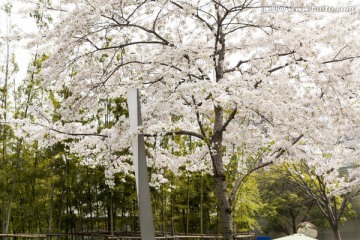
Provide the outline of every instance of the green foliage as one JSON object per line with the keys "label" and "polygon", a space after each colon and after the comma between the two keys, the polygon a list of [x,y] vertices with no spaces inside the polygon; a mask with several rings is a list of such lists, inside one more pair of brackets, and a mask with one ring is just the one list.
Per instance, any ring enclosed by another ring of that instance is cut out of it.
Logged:
{"label": "green foliage", "polygon": [[160,189],[151,189],[151,193],[154,211],[154,215],[155,229],[163,233],[170,233],[174,232],[179,233],[200,233],[202,228],[202,233],[217,233],[219,230],[219,223],[217,218],[216,199],[213,189],[213,181],[212,176],[206,174],[185,172],[177,177],[169,171],[164,174],[169,180],[169,182],[161,185]]}
{"label": "green foliage", "polygon": [[296,233],[296,229],[298,224],[306,220],[314,222],[316,216],[314,211],[316,207],[314,201],[310,198],[292,182],[290,178],[286,176],[284,168],[273,167],[271,171],[267,173],[264,172],[262,176],[259,180],[262,190],[262,197],[264,201],[264,205],[261,211],[261,214],[266,221],[262,230],[266,233],[275,232],[280,232],[288,234]]}
{"label": "green foliage", "polygon": [[51,1],[49,0],[38,0],[38,4],[37,2],[36,7],[33,12],[29,14],[30,16],[31,17],[35,19],[37,26],[41,29],[47,29],[52,22],[53,19],[51,15],[47,14],[43,14],[45,13],[41,10],[41,6],[49,6]]}
{"label": "green foliage", "polygon": [[248,177],[246,181],[242,186],[237,196],[233,212],[235,228],[238,232],[245,232],[250,230],[253,231],[260,228],[257,217],[259,213],[263,206],[258,184],[256,180],[257,178],[256,174],[254,174],[250,177]]}
{"label": "green foliage", "polygon": [[1,11],[2,9],[6,14],[10,15],[11,14],[11,10],[13,6],[10,2],[9,2],[5,4],[1,7]]}
{"label": "green foliage", "polygon": [[44,92],[41,86],[42,79],[38,78],[38,74],[41,72],[43,63],[48,57],[48,55],[35,55],[32,61],[30,62],[27,77],[23,80],[22,84],[18,87],[16,92],[17,98],[17,104],[16,102],[17,107],[14,113],[14,117],[20,119],[28,118],[32,119],[33,116],[28,116],[28,109],[31,104],[35,105],[42,106],[42,97]]}
{"label": "green foliage", "polygon": [[[260,213],[261,218],[263,222],[261,230],[267,234],[272,233],[282,233],[289,234],[296,233],[296,229],[299,223],[306,221],[313,223],[318,229],[329,229],[330,227],[328,220],[318,206],[315,200],[308,195],[299,186],[286,168],[286,164],[279,166],[275,166],[268,172],[263,172],[257,181],[260,185],[261,193],[261,197],[264,203]],[[304,181],[315,190],[318,188],[313,184],[318,184],[318,179],[306,174],[303,177]],[[350,203],[346,208],[341,220],[343,222],[350,218],[354,217],[355,212],[351,208]],[[339,210],[342,201],[340,196],[333,200],[337,202],[337,211]]]}

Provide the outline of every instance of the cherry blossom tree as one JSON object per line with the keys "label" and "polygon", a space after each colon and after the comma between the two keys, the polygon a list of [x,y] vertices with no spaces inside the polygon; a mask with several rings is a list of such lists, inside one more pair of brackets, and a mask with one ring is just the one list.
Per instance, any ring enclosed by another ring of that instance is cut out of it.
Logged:
{"label": "cherry blossom tree", "polygon": [[[340,240],[341,236],[339,228],[340,223],[346,219],[346,210],[348,210],[351,202],[360,195],[359,183],[358,182],[358,177],[354,176],[354,171],[347,173],[348,168],[357,167],[359,166],[344,166],[344,164],[330,164],[324,167],[314,166],[313,161],[309,162],[302,160],[294,164],[288,163],[290,162],[285,163],[288,173],[287,177],[293,181],[294,185],[296,185],[317,204],[319,209],[329,224],[333,232],[334,239]],[[325,158],[322,159],[325,163],[329,160]]]}
{"label": "cherry blossom tree", "polygon": [[[214,178],[223,235],[225,239],[231,239],[234,233],[231,212],[233,201],[244,177],[258,169],[280,161],[281,157],[294,155],[318,165],[320,169],[327,166],[349,164],[358,159],[360,125],[359,102],[359,16],[357,12],[291,12],[265,13],[263,7],[270,4],[265,1],[241,0],[161,0],[157,1],[113,0],[70,0],[57,4],[40,4],[28,0],[36,10],[54,16],[54,23],[33,42],[34,46],[41,46],[40,52],[48,55],[41,72],[42,86],[52,95],[41,105],[31,106],[32,120],[22,129],[28,140],[38,140],[44,145],[71,138],[71,150],[84,157],[86,163],[90,165],[105,165],[108,178],[117,172],[131,173],[130,157],[123,153],[130,149],[131,133],[126,115],[110,116],[112,124],[100,130],[97,116],[105,116],[107,108],[104,104],[110,100],[125,98],[128,88],[140,88],[143,113],[143,125],[139,130],[157,147],[149,150],[150,156],[149,165],[156,168],[167,167],[175,172],[184,164],[188,169],[210,171]],[[177,151],[178,144],[170,138],[166,149],[156,142],[169,135],[180,135],[191,136],[195,145],[186,156],[172,154]],[[238,160],[236,181],[228,182],[225,174],[227,165],[233,157]],[[317,1],[294,1],[290,4],[297,6],[304,4],[325,4]],[[331,158],[327,161],[314,155],[321,153],[331,153]],[[347,182],[346,191],[351,191],[357,181]],[[350,172],[357,180],[360,172],[357,167]],[[126,111],[125,101],[118,106]],[[324,178],[335,183],[339,178]],[[338,194],[335,187],[331,194]]]}

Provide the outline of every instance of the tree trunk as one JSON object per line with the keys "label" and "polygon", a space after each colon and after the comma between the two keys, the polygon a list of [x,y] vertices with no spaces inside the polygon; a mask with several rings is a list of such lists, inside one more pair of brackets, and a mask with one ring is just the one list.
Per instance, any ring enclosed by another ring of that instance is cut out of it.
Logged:
{"label": "tree trunk", "polygon": [[10,222],[12,206],[14,194],[15,186],[17,181],[17,177],[16,172],[13,177],[11,192],[11,193],[9,201],[9,205],[7,211],[7,215],[5,225],[4,233],[7,234],[8,232]]}
{"label": "tree trunk", "polygon": [[334,240],[341,240],[341,237],[337,221],[336,223],[333,223],[331,227],[332,227],[333,234],[334,236]]}
{"label": "tree trunk", "polygon": [[59,209],[58,213],[59,211],[58,224],[58,229],[59,231],[63,230],[61,228],[62,222],[63,206],[63,201],[64,189],[62,189],[60,197],[60,205]]}
{"label": "tree trunk", "polygon": [[109,231],[111,235],[114,235],[114,220],[113,216],[114,218],[113,211],[113,197],[112,190],[110,190],[110,200],[109,205],[110,203],[109,208],[109,221],[110,219],[109,226],[110,224],[109,229],[111,231]]}
{"label": "tree trunk", "polygon": [[100,230],[99,221],[100,223],[99,218],[99,206],[98,193],[99,195],[98,191],[98,187],[99,187],[97,183],[96,185],[95,190],[95,194],[96,210],[96,218],[97,232],[101,231]]}
{"label": "tree trunk", "polygon": [[[328,215],[328,220],[332,229],[334,238],[334,240],[341,240],[341,237],[339,229],[339,220],[341,215],[338,215],[337,210],[337,206],[336,197],[331,197],[333,198],[327,197],[326,198],[326,207]],[[325,188],[323,191],[323,195],[326,196]],[[332,207],[331,200],[333,200],[333,204],[334,204]]]}
{"label": "tree trunk", "polygon": [[137,221],[135,213],[137,204],[136,199],[133,199],[133,205],[132,203],[133,210],[132,212],[133,216],[132,217],[133,219],[132,226],[133,224],[132,229],[134,234],[136,233],[137,227]]}
{"label": "tree trunk", "polygon": [[[92,198],[92,194],[91,190],[90,181],[88,181],[87,188],[88,196],[87,200],[88,198],[88,202],[90,217],[90,231],[93,232],[93,211]],[[90,179],[89,174],[90,176],[89,171],[89,170],[87,167],[87,179]],[[89,231],[89,229],[86,230]]]}
{"label": "tree trunk", "polygon": [[69,228],[71,227],[69,224],[69,219],[71,211],[70,206],[71,208],[70,203],[69,195],[70,193],[70,184],[69,175],[70,169],[69,162],[68,158],[65,157],[66,164],[65,179],[66,198],[66,218],[65,229],[65,233],[68,234],[69,232]]}
{"label": "tree trunk", "polygon": [[47,233],[51,233],[52,232],[52,228],[53,214],[53,208],[54,192],[54,182],[52,182],[51,187],[50,202],[49,211],[48,228]]}
{"label": "tree trunk", "polygon": [[[158,192],[156,191],[154,192],[155,198],[153,210],[154,222],[154,224],[158,224],[156,219],[158,207]],[[157,227],[158,226],[154,225],[155,229],[157,229]],[[123,200],[124,202],[126,201],[124,200]]]}
{"label": "tree trunk", "polygon": [[166,197],[162,186],[161,191],[162,198],[161,215],[162,231],[162,236],[165,236],[166,228],[165,230],[166,226],[165,219],[166,203]]}
{"label": "tree trunk", "polygon": [[188,173],[187,180],[187,200],[186,217],[186,227],[185,232],[187,236],[189,233],[189,218],[190,206],[189,208],[190,204],[190,176]]}
{"label": "tree trunk", "polygon": [[218,206],[221,224],[222,230],[223,239],[227,240],[232,239],[233,229],[232,219],[231,212],[231,207],[229,203],[227,194],[226,190],[226,186],[225,177],[221,175],[216,175],[218,176],[214,176],[215,180],[215,189],[217,194],[218,200]]}
{"label": "tree trunk", "polygon": [[[170,196],[170,200],[171,216],[171,233],[174,237],[175,233],[174,217],[174,196],[173,191],[172,189]],[[172,178],[170,181],[170,185],[172,185]]]}
{"label": "tree trunk", "polygon": [[[213,169],[215,185],[215,189],[218,200],[217,203],[220,216],[222,236],[224,240],[233,239],[233,223],[231,211],[232,210],[227,191],[227,184],[224,166],[223,163],[223,136],[224,128],[223,110],[221,106],[215,104],[214,109],[214,122],[213,133],[210,142],[210,152],[213,165]],[[218,21],[216,38],[214,48],[214,57],[213,55],[215,74],[215,81],[218,83],[224,78],[224,63],[226,47],[225,40],[225,35],[223,31],[222,20],[223,20],[219,4],[215,3],[214,6],[216,13],[216,17]]]}
{"label": "tree trunk", "polygon": [[22,138],[17,144],[17,155],[16,159],[15,172],[13,176],[11,192],[9,202],[7,214],[7,217],[4,232],[7,233],[8,233],[9,226],[11,218],[11,213],[13,202],[14,195],[15,193],[15,188],[17,183],[18,177],[19,172],[20,174],[20,165],[22,145]]}
{"label": "tree trunk", "polygon": [[[3,85],[2,107],[4,111],[3,118],[6,123],[7,119],[7,94],[9,74],[10,52],[10,44],[9,39],[6,43],[5,67],[4,86]],[[6,210],[5,201],[5,179],[1,179],[1,188],[3,192],[2,204],[1,213],[2,217],[2,222],[1,226],[2,230],[2,233],[6,234],[7,232],[7,227],[9,224],[7,221],[7,215],[5,214]],[[2,174],[4,175],[5,171],[6,157],[7,130],[7,126],[3,124],[3,139],[2,158],[3,156],[2,163]],[[10,9],[9,11],[5,11],[7,14],[7,32],[9,35],[11,30],[10,23]],[[4,237],[2,237],[2,239],[7,239]]]}
{"label": "tree trunk", "polygon": [[291,225],[292,229],[292,233],[295,234],[297,233],[296,218],[296,216],[292,210],[291,208],[290,211],[290,215],[292,219],[292,227]]}
{"label": "tree trunk", "polygon": [[200,234],[203,234],[203,174],[201,171],[200,182]]}
{"label": "tree trunk", "polygon": [[222,232],[223,239],[227,240],[233,238],[233,225],[231,211],[231,206],[229,201],[229,197],[227,191],[227,187],[225,171],[222,159],[223,154],[222,151],[223,131],[221,131],[223,124],[223,109],[219,107],[215,107],[215,116],[213,136],[211,141],[212,145],[212,158],[214,177],[215,185],[215,189],[218,200],[217,202],[219,211],[221,224]]}
{"label": "tree trunk", "polygon": [[38,155],[37,153],[38,149],[36,147],[35,154],[33,169],[33,173],[32,171],[33,177],[33,182],[31,188],[32,196],[31,203],[31,207],[32,215],[36,217],[37,227],[35,223],[34,226],[36,226],[36,230],[38,230],[40,228],[39,221],[39,215],[37,210],[36,197],[36,190],[37,172],[38,159]]}

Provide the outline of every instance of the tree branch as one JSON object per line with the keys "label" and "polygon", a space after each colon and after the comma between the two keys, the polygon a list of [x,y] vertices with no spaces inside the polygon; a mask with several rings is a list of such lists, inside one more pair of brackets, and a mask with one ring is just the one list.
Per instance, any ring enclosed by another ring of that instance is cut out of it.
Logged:
{"label": "tree branch", "polygon": [[40,126],[44,128],[48,129],[54,132],[65,135],[74,136],[92,136],[99,137],[108,138],[109,136],[103,134],[93,133],[74,133],[62,131],[51,127],[48,127],[42,124],[36,123],[31,123],[34,125]]}
{"label": "tree branch", "polygon": [[[259,164],[253,168],[248,171],[244,176],[240,176],[236,181],[233,187],[229,197],[229,201],[230,205],[232,204],[235,198],[237,192],[240,187],[246,178],[252,173],[260,169],[273,164],[273,160],[268,162]],[[274,158],[274,159],[278,159],[279,158],[284,154],[286,150],[282,148],[281,148],[278,153]],[[298,137],[293,140],[292,145],[292,146],[296,144],[304,135],[302,134],[301,133]],[[270,155],[272,156],[274,153]]]}
{"label": "tree branch", "polygon": [[321,63],[324,64],[338,62],[344,61],[346,60],[350,60],[358,58],[360,58],[360,56],[355,56],[351,57],[348,57],[340,59],[335,59],[323,62]]}
{"label": "tree branch", "polygon": [[[175,135],[173,134],[178,135],[185,135],[192,136],[198,138],[202,140],[204,140],[204,137],[202,135],[195,132],[183,130],[178,130],[180,131],[168,132],[163,135]],[[143,134],[143,136],[148,137],[155,137],[159,135],[157,134],[145,134],[147,133]]]}
{"label": "tree branch", "polygon": [[234,118],[237,112],[237,107],[235,107],[231,113],[226,121],[221,128],[214,133],[214,135],[219,134],[225,131],[226,129],[226,128]]}
{"label": "tree branch", "polygon": [[[206,136],[206,134],[201,121],[200,119],[200,115],[199,111],[196,111],[196,115],[198,124],[202,135],[203,136],[203,140],[205,140]],[[194,96],[192,96],[192,99],[195,106],[197,106]]]}
{"label": "tree branch", "polygon": [[[210,24],[197,14],[192,14],[193,16],[197,18],[202,22],[208,27],[210,31],[213,31],[214,29]],[[174,1],[169,1],[176,6],[181,9],[183,9],[185,8],[178,3]]]}

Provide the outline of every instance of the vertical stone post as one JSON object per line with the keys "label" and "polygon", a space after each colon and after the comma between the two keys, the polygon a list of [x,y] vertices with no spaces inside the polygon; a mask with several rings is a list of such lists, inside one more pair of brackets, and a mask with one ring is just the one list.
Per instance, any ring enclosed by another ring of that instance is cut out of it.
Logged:
{"label": "vertical stone post", "polygon": [[[151,205],[149,184],[147,167],[145,151],[144,138],[143,134],[137,134],[133,140],[133,155],[135,171],[137,192],[138,201],[140,217],[141,240],[154,240],[155,238],[153,220],[152,209]],[[130,131],[136,131],[137,127],[142,125],[140,103],[138,89],[132,89],[127,92],[128,98],[128,103],[130,123]]]}

